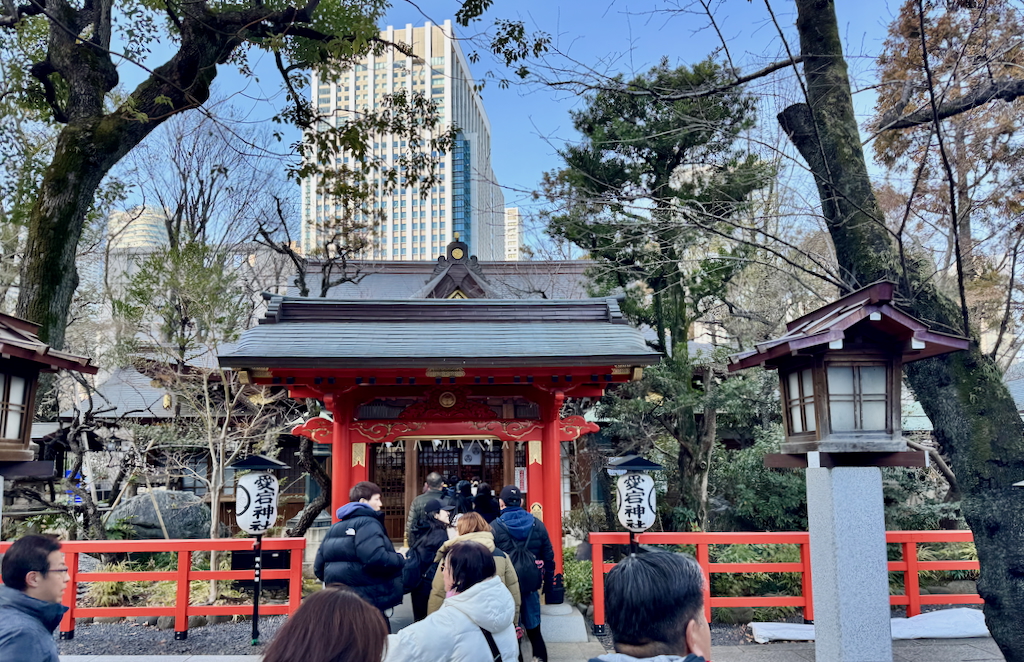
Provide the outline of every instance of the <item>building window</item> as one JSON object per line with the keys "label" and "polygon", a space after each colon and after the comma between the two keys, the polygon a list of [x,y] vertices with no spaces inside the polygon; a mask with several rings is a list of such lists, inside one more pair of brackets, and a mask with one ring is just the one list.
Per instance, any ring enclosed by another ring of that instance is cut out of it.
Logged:
{"label": "building window", "polygon": [[884,431],[889,429],[888,414],[888,398],[887,394],[888,370],[886,364],[828,364],[827,369],[830,423],[832,432],[871,431]]}
{"label": "building window", "polygon": [[814,397],[812,368],[808,368],[790,373],[786,376],[786,397],[787,417],[789,424],[789,431],[791,435],[810,433],[816,431],[816,425],[814,409]]}

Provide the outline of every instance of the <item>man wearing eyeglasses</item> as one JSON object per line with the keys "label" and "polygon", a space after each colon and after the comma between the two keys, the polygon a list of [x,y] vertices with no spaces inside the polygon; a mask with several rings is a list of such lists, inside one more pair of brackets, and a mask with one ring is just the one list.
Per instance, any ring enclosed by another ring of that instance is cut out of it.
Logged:
{"label": "man wearing eyeglasses", "polygon": [[60,603],[69,578],[60,544],[53,538],[36,535],[28,535],[14,542],[3,557],[0,569],[4,585],[0,587],[0,659],[4,662],[59,662],[58,651],[53,634],[67,608]]}

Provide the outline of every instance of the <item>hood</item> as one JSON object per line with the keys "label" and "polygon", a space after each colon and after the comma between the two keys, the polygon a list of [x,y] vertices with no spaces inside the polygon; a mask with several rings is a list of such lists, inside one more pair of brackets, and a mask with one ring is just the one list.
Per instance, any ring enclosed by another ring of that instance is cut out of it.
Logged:
{"label": "hood", "polygon": [[506,524],[512,536],[519,540],[525,540],[527,537],[535,519],[532,514],[520,507],[516,506],[511,506],[504,509],[501,514],[501,521]]}
{"label": "hood", "polygon": [[626,654],[618,653],[608,653],[595,659],[605,662],[705,662],[704,658],[691,654],[684,657],[676,655],[658,655],[653,657],[643,658],[637,658]]}
{"label": "hood", "polygon": [[442,608],[457,609],[476,625],[494,633],[502,631],[510,626],[514,617],[515,605],[511,594],[498,577],[494,576],[473,586],[464,592],[445,599]]}
{"label": "hood", "polygon": [[434,561],[441,561],[450,548],[456,543],[466,541],[471,541],[479,543],[485,546],[489,551],[493,553],[495,546],[493,533],[489,531],[482,531],[478,532],[473,532],[458,536],[443,543],[436,554]]}
{"label": "hood", "polygon": [[12,608],[38,620],[51,632],[57,627],[68,608],[62,604],[43,601],[29,596],[22,592],[0,584],[0,608]]}
{"label": "hood", "polygon": [[[376,512],[367,504],[360,502],[351,502],[339,508],[336,513],[339,520],[342,520],[350,517],[354,514],[357,516],[376,516]],[[365,509],[366,512],[360,512]]]}

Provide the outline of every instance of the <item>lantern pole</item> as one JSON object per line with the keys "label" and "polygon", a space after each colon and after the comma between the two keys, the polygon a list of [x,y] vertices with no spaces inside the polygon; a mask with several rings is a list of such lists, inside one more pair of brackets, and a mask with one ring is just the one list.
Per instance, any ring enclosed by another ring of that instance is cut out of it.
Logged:
{"label": "lantern pole", "polygon": [[252,639],[251,644],[254,646],[259,644],[259,606],[261,590],[262,542],[262,534],[256,534],[254,550],[255,550],[254,577],[254,598],[252,628]]}

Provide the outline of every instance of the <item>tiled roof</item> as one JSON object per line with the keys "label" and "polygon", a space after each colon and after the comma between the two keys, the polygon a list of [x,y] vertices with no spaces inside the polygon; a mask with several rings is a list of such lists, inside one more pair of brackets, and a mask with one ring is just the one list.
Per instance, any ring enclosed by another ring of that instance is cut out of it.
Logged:
{"label": "tiled roof", "polygon": [[345,301],[272,297],[266,316],[258,326],[245,332],[234,352],[220,354],[221,365],[232,368],[273,367],[314,368],[403,368],[419,366],[485,367],[613,365],[650,365],[659,362],[661,356],[648,348],[641,333],[625,321],[614,299],[559,300],[429,300]]}

